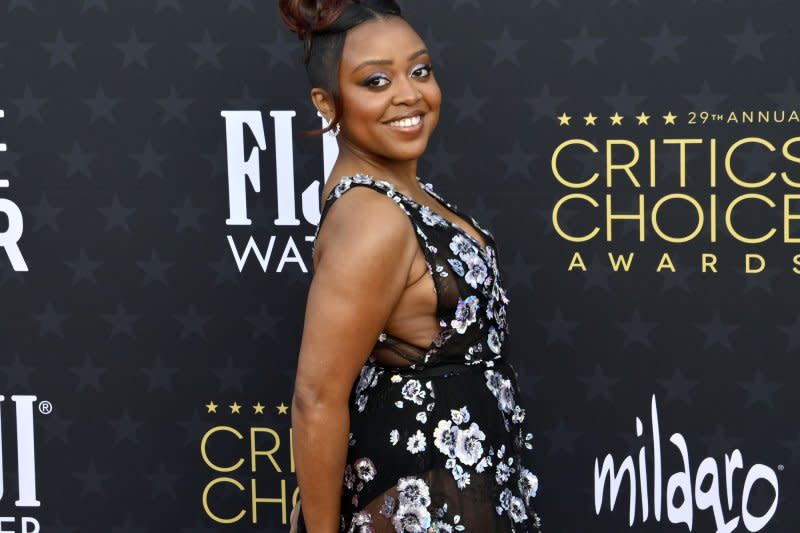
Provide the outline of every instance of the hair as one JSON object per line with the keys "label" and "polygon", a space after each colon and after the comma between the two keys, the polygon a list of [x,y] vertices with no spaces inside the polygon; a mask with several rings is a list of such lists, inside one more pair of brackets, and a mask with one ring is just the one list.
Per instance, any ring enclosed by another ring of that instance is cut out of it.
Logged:
{"label": "hair", "polygon": [[402,17],[401,10],[395,0],[279,0],[278,5],[281,17],[290,30],[298,35],[305,45],[304,61],[311,86],[326,89],[333,97],[336,111],[334,116],[327,127],[300,134],[304,136],[320,135],[336,127],[341,119],[343,112],[338,80],[339,68],[347,30],[363,22],[383,19],[393,16]]}

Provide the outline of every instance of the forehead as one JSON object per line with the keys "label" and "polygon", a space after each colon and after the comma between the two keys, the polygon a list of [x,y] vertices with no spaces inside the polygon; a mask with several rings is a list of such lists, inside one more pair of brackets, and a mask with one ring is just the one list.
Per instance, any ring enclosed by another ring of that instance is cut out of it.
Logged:
{"label": "forehead", "polygon": [[398,61],[405,58],[411,53],[425,47],[423,40],[409,24],[402,17],[392,16],[385,19],[371,20],[360,24],[350,29],[347,34],[342,54],[342,63],[346,65],[355,64],[367,59],[394,59]]}

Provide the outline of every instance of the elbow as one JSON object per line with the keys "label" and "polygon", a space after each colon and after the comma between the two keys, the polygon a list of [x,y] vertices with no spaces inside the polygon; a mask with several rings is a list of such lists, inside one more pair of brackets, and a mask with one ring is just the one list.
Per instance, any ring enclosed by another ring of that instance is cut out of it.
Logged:
{"label": "elbow", "polygon": [[322,388],[304,387],[297,384],[292,396],[292,412],[302,416],[306,416],[316,414],[323,416],[327,413],[343,409],[347,410],[347,399]]}

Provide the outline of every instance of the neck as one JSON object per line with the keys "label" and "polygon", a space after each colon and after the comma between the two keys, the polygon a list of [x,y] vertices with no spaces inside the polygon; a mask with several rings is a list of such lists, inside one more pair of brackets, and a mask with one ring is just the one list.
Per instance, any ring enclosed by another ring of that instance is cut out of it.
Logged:
{"label": "neck", "polygon": [[375,154],[366,152],[355,147],[344,141],[340,140],[339,147],[339,154],[330,175],[338,180],[339,176],[359,174],[367,174],[377,179],[385,180],[395,186],[400,192],[408,194],[419,189],[416,178],[418,159],[400,160],[385,158]]}

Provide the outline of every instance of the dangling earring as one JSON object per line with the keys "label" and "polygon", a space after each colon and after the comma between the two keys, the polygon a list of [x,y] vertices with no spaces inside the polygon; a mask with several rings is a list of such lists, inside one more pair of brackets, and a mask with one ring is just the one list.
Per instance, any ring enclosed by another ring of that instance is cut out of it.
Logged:
{"label": "dangling earring", "polygon": [[339,135],[341,128],[340,123],[337,122],[336,126],[331,131],[330,129],[328,133],[332,134],[335,137]]}

